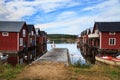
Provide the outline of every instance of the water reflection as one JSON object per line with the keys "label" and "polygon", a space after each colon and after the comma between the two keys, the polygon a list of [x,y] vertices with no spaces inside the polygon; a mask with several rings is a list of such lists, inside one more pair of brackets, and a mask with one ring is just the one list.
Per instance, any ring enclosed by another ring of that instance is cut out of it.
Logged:
{"label": "water reflection", "polygon": [[[85,60],[81,54],[80,49],[77,49],[77,45],[76,44],[72,44],[64,43],[62,44],[55,44],[56,48],[67,48],[69,50],[69,54],[71,62],[74,63],[78,61],[79,59],[81,63],[84,64],[85,64]],[[50,46],[53,44],[47,44],[48,51],[53,48]]]}

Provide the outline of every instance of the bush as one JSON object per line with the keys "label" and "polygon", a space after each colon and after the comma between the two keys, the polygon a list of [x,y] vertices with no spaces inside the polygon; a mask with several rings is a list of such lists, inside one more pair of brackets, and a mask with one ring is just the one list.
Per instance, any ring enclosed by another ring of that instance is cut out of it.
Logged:
{"label": "bush", "polygon": [[85,63],[86,64],[82,64],[82,62],[79,58],[79,60],[73,64],[73,66],[83,68],[91,68],[91,64]]}
{"label": "bush", "polygon": [[17,77],[15,76],[23,69],[25,65],[19,65],[19,64],[14,67],[12,65],[8,64],[4,65],[1,65],[0,68],[0,79],[11,80]]}

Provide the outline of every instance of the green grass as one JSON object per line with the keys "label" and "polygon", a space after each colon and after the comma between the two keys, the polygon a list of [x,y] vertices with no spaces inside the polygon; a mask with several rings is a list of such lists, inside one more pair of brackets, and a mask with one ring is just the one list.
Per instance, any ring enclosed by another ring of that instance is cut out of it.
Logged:
{"label": "green grass", "polygon": [[21,71],[22,71],[22,69],[26,66],[24,65],[17,65],[14,67],[9,64],[5,64],[7,65],[1,65],[0,68],[0,80],[4,79],[7,80],[14,80],[12,79],[16,78],[17,74]]}
{"label": "green grass", "polygon": [[100,78],[103,77],[107,77],[111,79],[109,80],[120,80],[120,67],[111,66],[109,65],[99,64],[93,65],[89,64],[85,65],[82,65],[78,63],[74,63],[76,64],[72,65],[73,68],[72,69],[75,73],[81,75],[79,74],[84,75],[85,75],[89,77],[90,76],[96,75],[94,77],[98,78],[96,77]]}

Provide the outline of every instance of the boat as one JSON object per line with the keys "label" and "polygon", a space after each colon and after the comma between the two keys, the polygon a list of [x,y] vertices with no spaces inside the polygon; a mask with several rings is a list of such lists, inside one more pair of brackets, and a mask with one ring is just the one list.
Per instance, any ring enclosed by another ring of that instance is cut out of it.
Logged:
{"label": "boat", "polygon": [[100,62],[107,64],[116,66],[120,66],[120,58],[116,58],[111,56],[95,56],[95,59]]}

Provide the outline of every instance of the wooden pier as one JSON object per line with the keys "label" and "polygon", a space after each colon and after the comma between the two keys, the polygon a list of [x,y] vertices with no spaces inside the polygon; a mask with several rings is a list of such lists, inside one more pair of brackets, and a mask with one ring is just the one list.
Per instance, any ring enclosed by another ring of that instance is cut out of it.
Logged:
{"label": "wooden pier", "polygon": [[36,63],[36,61],[39,62],[46,61],[57,62],[61,62],[67,65],[69,64],[69,54],[67,53],[69,53],[67,48],[54,48],[52,49],[46,53],[38,59],[35,61]]}

